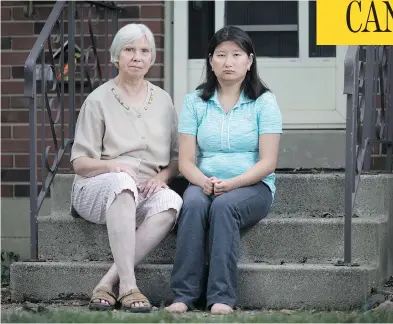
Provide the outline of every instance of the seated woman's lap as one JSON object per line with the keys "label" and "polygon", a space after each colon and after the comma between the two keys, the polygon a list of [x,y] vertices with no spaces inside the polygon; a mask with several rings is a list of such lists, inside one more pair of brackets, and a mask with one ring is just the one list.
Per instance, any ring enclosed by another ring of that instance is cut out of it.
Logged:
{"label": "seated woman's lap", "polygon": [[[204,217],[211,219],[212,215],[224,215],[223,210],[231,210],[234,217],[239,216],[240,220],[240,228],[252,225],[264,218],[268,215],[272,202],[272,197],[271,192],[268,186],[262,182],[250,186],[238,188],[218,196],[207,196],[200,187],[193,185],[189,186],[184,193],[183,198],[183,209],[205,208],[206,210]],[[192,213],[182,213],[185,214],[190,214],[190,218]]]}
{"label": "seated woman's lap", "polygon": [[136,225],[139,226],[143,220],[156,214],[172,209],[176,210],[176,217],[179,213],[182,205],[182,199],[177,193],[170,189],[162,189],[147,199],[141,195],[133,178],[126,173],[122,172],[118,173],[106,173],[93,177],[87,179],[83,182],[74,186],[71,204],[80,217],[97,224],[106,224],[106,212],[119,193],[126,191],[132,192],[135,199],[136,207]]}

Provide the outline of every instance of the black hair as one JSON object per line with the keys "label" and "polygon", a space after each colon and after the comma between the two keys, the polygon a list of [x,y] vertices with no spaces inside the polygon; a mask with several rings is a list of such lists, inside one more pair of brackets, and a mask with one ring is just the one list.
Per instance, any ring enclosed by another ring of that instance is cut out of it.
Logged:
{"label": "black hair", "polygon": [[253,61],[249,71],[247,73],[241,85],[241,90],[243,90],[245,95],[250,99],[255,100],[266,91],[270,91],[260,78],[258,74],[255,50],[251,39],[247,33],[240,28],[233,26],[225,26],[214,34],[209,42],[206,61],[206,80],[196,88],[201,91],[200,97],[206,101],[211,98],[218,86],[218,81],[216,76],[212,69],[210,62],[210,57],[214,52],[216,47],[223,42],[228,41],[234,41],[240,48],[246,52],[249,57],[253,53]]}

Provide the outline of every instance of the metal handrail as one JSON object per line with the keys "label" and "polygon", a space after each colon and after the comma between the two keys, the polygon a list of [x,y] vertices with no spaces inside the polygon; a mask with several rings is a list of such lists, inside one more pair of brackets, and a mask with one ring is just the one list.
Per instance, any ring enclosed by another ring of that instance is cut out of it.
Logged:
{"label": "metal handrail", "polygon": [[[337,265],[357,265],[352,260],[352,219],[355,207],[357,191],[359,187],[362,172],[371,171],[371,153],[373,144],[382,144],[386,146],[386,160],[384,172],[393,172],[392,156],[393,140],[393,46],[349,46],[346,55],[344,63],[344,93],[347,97],[346,132],[345,203],[344,238],[344,261],[338,261]],[[380,96],[380,107],[376,107],[378,95]]]}
{"label": "metal handrail", "polygon": [[[42,205],[61,163],[62,159],[68,152],[73,142],[76,119],[75,103],[77,95],[75,83],[79,80],[81,87],[79,95],[79,104],[83,103],[85,92],[85,82],[90,92],[109,77],[108,59],[108,26],[110,17],[112,26],[111,32],[115,34],[119,27],[118,19],[121,8],[99,1],[85,1],[81,2],[67,1],[57,1],[54,6],[25,62],[24,71],[24,96],[29,99],[30,163],[30,203],[31,259],[38,259],[38,233],[37,218]],[[92,20],[95,10],[99,18],[99,12],[103,10],[105,19],[100,21],[105,25],[105,44],[103,49],[105,53],[104,74],[102,70]],[[41,173],[41,189],[38,195],[38,169],[37,164],[38,148],[37,141],[38,115],[37,102],[40,97],[42,135],[41,140]],[[46,121],[48,121],[54,148],[54,163],[49,162],[51,146],[47,145],[46,130]],[[88,40],[92,44],[85,49],[84,29],[86,8],[88,12]],[[68,9],[68,18],[67,42],[64,42],[65,8]],[[76,43],[76,20],[80,17],[81,22],[79,34],[80,40],[80,47]],[[68,110],[66,109],[65,94],[66,85],[68,94]],[[79,78],[76,73],[77,67],[76,60],[79,60]],[[60,126],[60,135],[56,133],[56,126]],[[68,137],[65,136],[65,127],[69,128]],[[57,51],[53,51],[56,43],[60,46]],[[112,77],[117,70],[112,68]],[[56,116],[54,118],[52,112],[56,112]],[[94,62],[89,61],[93,56]],[[65,119],[68,112],[68,120]],[[55,62],[59,57],[59,62]]]}

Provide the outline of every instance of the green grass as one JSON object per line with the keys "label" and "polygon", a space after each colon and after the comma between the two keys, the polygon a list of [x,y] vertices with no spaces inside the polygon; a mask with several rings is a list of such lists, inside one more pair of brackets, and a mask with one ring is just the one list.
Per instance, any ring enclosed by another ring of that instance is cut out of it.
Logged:
{"label": "green grass", "polygon": [[184,315],[175,315],[169,314],[161,310],[145,315],[125,313],[121,311],[107,312],[90,312],[87,310],[68,310],[56,309],[39,313],[35,313],[18,310],[2,310],[1,321],[10,323],[23,322],[82,323],[119,323],[123,322],[146,323],[227,323],[235,322],[238,323],[286,323],[303,323],[307,322],[320,323],[393,323],[393,313],[382,313],[367,312],[363,313],[358,311],[350,312],[318,312],[296,311],[289,315],[283,314],[278,311],[264,311],[246,312],[240,311],[234,314],[225,316],[212,316],[208,313],[200,312],[190,312]]}

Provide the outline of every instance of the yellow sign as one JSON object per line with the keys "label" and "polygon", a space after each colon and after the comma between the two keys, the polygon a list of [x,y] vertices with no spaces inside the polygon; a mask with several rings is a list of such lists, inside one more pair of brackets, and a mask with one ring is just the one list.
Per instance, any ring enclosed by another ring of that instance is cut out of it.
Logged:
{"label": "yellow sign", "polygon": [[393,45],[393,0],[316,0],[317,16],[317,45]]}

